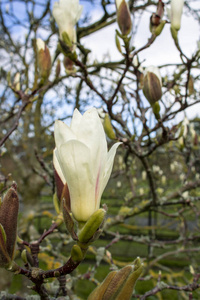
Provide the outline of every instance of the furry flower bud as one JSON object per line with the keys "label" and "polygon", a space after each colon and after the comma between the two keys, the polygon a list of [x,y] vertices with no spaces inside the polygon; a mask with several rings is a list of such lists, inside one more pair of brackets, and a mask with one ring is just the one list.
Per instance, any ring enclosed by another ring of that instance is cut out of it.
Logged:
{"label": "furry flower bud", "polygon": [[162,95],[162,85],[161,76],[158,68],[153,66],[147,67],[144,73],[143,86],[143,92],[146,98],[149,102],[152,105],[160,99]]}
{"label": "furry flower bud", "polygon": [[40,75],[43,79],[48,79],[49,75],[50,75],[51,67],[51,58],[49,50],[45,44],[44,41],[39,38],[36,40],[37,52],[38,60],[38,64]]}
{"label": "furry flower bud", "polygon": [[90,295],[88,299],[89,300],[122,300],[120,299],[126,300],[130,300],[132,295],[133,289],[136,282],[142,272],[143,266],[140,261],[140,258],[138,258],[134,261],[133,265],[128,265],[118,271],[114,271],[108,274],[108,275],[105,279]]}
{"label": "furry flower bud", "polygon": [[16,240],[17,234],[17,221],[19,205],[18,195],[17,194],[15,185],[8,190],[8,191],[3,199],[3,201],[0,207],[0,267],[5,267],[9,265],[13,259]]}
{"label": "furry flower bud", "polygon": [[117,14],[117,21],[122,34],[123,35],[128,35],[130,32],[132,28],[132,24],[130,11],[128,5],[125,0],[116,0]]}

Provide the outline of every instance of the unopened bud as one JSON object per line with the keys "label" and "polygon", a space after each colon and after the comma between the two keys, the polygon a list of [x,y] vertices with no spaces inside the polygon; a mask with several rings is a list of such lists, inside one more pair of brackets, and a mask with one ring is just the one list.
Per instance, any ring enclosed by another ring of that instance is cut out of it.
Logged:
{"label": "unopened bud", "polygon": [[43,79],[48,79],[49,75],[50,75],[51,67],[51,58],[49,50],[45,44],[44,41],[39,38],[36,41],[37,50],[38,64],[40,75]]}
{"label": "unopened bud", "polygon": [[120,53],[122,53],[121,45],[118,37],[118,36],[117,32],[115,36],[115,41],[117,48]]}
{"label": "unopened bud", "polygon": [[102,222],[103,224],[105,218],[106,212],[104,209],[98,209],[98,210],[94,212],[88,220],[80,231],[78,235],[78,238],[81,243],[86,243],[90,242],[93,237],[97,231],[102,225]]}
{"label": "unopened bud", "polygon": [[116,136],[111,123],[110,118],[108,114],[109,113],[106,113],[104,118],[104,122],[103,124],[105,132],[108,137],[109,138],[114,140],[115,138],[116,140]]}
{"label": "unopened bud", "polygon": [[160,113],[159,115],[160,109],[160,104],[157,102],[156,102],[152,105],[153,111],[153,112],[157,120],[160,119]]}
{"label": "unopened bud", "polygon": [[73,245],[71,252],[71,257],[74,262],[81,262],[83,260],[84,256],[84,255],[79,245],[75,244],[77,245]]}
{"label": "unopened bud", "polygon": [[146,98],[149,102],[152,105],[160,99],[162,95],[162,83],[160,73],[158,68],[153,66],[151,66],[147,68],[144,73],[143,86],[143,92]]}
{"label": "unopened bud", "polygon": [[16,186],[14,184],[8,191],[3,199],[0,209],[0,262],[0,266],[5,266],[11,262],[13,258],[17,234],[17,221],[19,205],[19,202],[16,190]]}
{"label": "unopened bud", "polygon": [[162,0],[159,0],[157,7],[157,10],[155,14],[154,12],[150,18],[150,29],[151,33],[155,34],[157,36],[161,33],[163,29],[166,22],[167,21],[162,21],[162,19],[164,12],[164,2],[163,4]]}
{"label": "unopened bud", "polygon": [[20,74],[18,71],[15,75],[13,82],[13,87],[15,91],[19,91],[20,89]]}
{"label": "unopened bud", "polygon": [[189,77],[188,85],[188,89],[189,95],[190,95],[194,94],[195,90],[194,89],[194,80],[192,76]]}
{"label": "unopened bud", "polygon": [[21,257],[24,263],[27,264],[28,262],[27,255],[27,251],[28,250],[24,249],[21,254]]}
{"label": "unopened bud", "polygon": [[171,27],[177,31],[180,30],[181,24],[181,19],[183,10],[184,0],[171,0],[171,8],[170,13]]}
{"label": "unopened bud", "polygon": [[157,7],[156,15],[160,17],[161,20],[164,14],[164,2],[163,4],[162,0],[159,0]]}
{"label": "unopened bud", "polygon": [[134,265],[129,265],[125,267],[118,271],[114,271],[108,274],[108,275],[99,287],[96,288],[91,294],[88,299],[89,300],[122,300],[120,299],[126,300],[130,300],[132,295],[133,289],[136,282],[140,275],[141,275],[143,267],[141,263],[139,258],[138,258],[134,261]]}
{"label": "unopened bud", "polygon": [[131,16],[130,11],[128,5],[125,0],[116,0],[117,14],[117,21],[122,34],[123,35],[127,35],[131,32],[132,26]]}
{"label": "unopened bud", "polygon": [[89,295],[88,300],[102,300],[104,295],[104,294],[113,278],[117,273],[117,271],[114,271],[110,272],[101,284],[102,285],[100,285],[96,288],[95,288],[93,292]]}

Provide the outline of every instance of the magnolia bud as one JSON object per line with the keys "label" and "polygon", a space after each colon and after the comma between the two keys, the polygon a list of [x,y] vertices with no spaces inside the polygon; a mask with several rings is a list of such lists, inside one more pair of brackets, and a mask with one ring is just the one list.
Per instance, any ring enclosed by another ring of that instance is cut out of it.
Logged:
{"label": "magnolia bud", "polygon": [[71,252],[71,259],[75,262],[81,262],[83,260],[84,256],[84,254],[81,249],[79,245],[75,244],[76,245],[73,245]]}
{"label": "magnolia bud", "polygon": [[117,48],[120,53],[122,53],[122,51],[120,43],[117,32],[115,36],[115,41]]}
{"label": "magnolia bud", "polygon": [[147,68],[144,73],[143,86],[143,92],[146,98],[149,102],[152,105],[160,99],[162,95],[162,83],[160,73],[158,68],[153,66],[151,66]]}
{"label": "magnolia bud", "polygon": [[130,32],[132,28],[132,24],[130,11],[128,5],[125,0],[116,0],[117,14],[117,21],[122,34],[123,35],[128,35]]}
{"label": "magnolia bud", "polygon": [[91,241],[97,230],[101,227],[103,223],[105,218],[106,212],[104,209],[98,209],[98,210],[94,212],[88,220],[80,231],[78,235],[78,240],[79,238],[80,243],[87,243]]}
{"label": "magnolia bud", "polygon": [[50,75],[51,67],[51,58],[49,50],[43,41],[39,37],[36,41],[37,50],[38,64],[40,75],[43,79],[48,79],[49,75]]}
{"label": "magnolia bud", "polygon": [[132,294],[135,283],[137,279],[138,279],[142,272],[143,266],[140,261],[140,258],[138,258],[134,261],[134,265],[128,265],[118,271],[114,271],[108,274],[108,275],[105,279],[90,295],[88,299],[89,300],[127,300],[131,299]]}
{"label": "magnolia bud", "polygon": [[188,84],[188,88],[189,96],[195,93],[194,84],[194,80],[192,76],[190,76],[189,79]]}
{"label": "magnolia bud", "polygon": [[19,202],[16,190],[16,186],[14,185],[10,188],[6,194],[0,207],[0,267],[4,267],[10,264],[13,258],[17,234],[17,221],[19,205]]}
{"label": "magnolia bud", "polygon": [[162,19],[164,12],[164,2],[163,4],[162,0],[159,0],[157,7],[157,10],[155,14],[154,12],[150,18],[150,29],[151,33],[155,34],[157,36],[161,33],[163,29],[166,22],[167,21],[162,21]]}
{"label": "magnolia bud", "polygon": [[108,114],[106,112],[103,125],[104,127],[105,132],[108,137],[109,138],[114,140],[115,138],[116,140],[116,136],[111,123],[110,119]]}
{"label": "magnolia bud", "polygon": [[20,74],[18,71],[15,75],[13,83],[13,88],[14,86],[15,91],[19,91],[20,89]]}
{"label": "magnolia bud", "polygon": [[171,27],[173,27],[176,31],[180,30],[181,24],[181,19],[183,10],[184,0],[171,0],[171,9],[170,13]]}
{"label": "magnolia bud", "polygon": [[117,271],[113,271],[111,272],[110,272],[101,284],[101,285],[94,289],[94,291],[89,295],[88,300],[102,300],[105,292],[113,278],[117,273]]}
{"label": "magnolia bud", "polygon": [[153,112],[157,120],[160,119],[160,113],[159,115],[160,109],[160,104],[157,102],[156,102],[152,105],[153,111]]}

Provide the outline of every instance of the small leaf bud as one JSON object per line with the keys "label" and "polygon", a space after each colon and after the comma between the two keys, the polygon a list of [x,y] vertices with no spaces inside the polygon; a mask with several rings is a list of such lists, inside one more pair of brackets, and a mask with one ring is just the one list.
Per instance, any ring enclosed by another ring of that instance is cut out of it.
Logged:
{"label": "small leaf bud", "polygon": [[79,245],[75,244],[77,245],[73,245],[71,252],[71,257],[74,262],[81,262],[83,260],[84,256],[82,251]]}
{"label": "small leaf bud", "polygon": [[111,123],[110,118],[108,114],[109,113],[106,113],[104,118],[104,122],[103,124],[105,132],[108,137],[109,138],[113,140],[117,139],[116,138],[116,136]]}

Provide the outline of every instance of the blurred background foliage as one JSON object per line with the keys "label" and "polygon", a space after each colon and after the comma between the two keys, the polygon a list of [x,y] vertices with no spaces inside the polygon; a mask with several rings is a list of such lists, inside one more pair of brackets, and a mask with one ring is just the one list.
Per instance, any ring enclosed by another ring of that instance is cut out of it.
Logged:
{"label": "blurred background foliage", "polygon": [[[84,8],[83,14],[77,26],[78,58],[81,64],[74,66],[76,70],[72,70],[64,58],[57,50],[58,30],[52,15],[52,1],[22,0],[1,0],[0,5],[0,81],[0,191],[2,196],[14,180],[17,184],[20,200],[20,210],[18,232],[21,238],[30,242],[35,240],[50,226],[56,215],[53,203],[53,196],[55,189],[52,160],[52,152],[54,148],[53,125],[56,119],[62,120],[68,124],[74,109],[78,108],[82,112],[92,106],[98,108],[103,121],[107,112],[117,139],[123,142],[117,153],[111,178],[101,201],[108,206],[108,215],[104,231],[97,242],[91,245],[85,259],[72,274],[66,276],[66,287],[70,299],[86,299],[90,292],[103,280],[110,270],[123,267],[139,256],[144,260],[144,272],[137,283],[132,299],[200,299],[200,293],[196,284],[200,276],[199,261],[200,226],[199,222],[200,204],[200,150],[199,146],[200,121],[198,117],[199,87],[199,47],[189,57],[178,47],[174,48],[181,57],[180,62],[158,65],[161,71],[163,87],[163,95],[160,101],[161,116],[158,121],[141,90],[141,73],[139,66],[146,67],[145,61],[140,61],[140,55],[143,51],[143,46],[132,51],[139,61],[135,64],[126,54],[115,57],[111,52],[101,59],[93,58],[87,44],[87,38],[95,39],[95,32],[102,31],[116,23],[116,14],[114,2],[109,0],[103,1],[96,0],[80,1]],[[63,224],[58,229],[46,238],[41,246],[40,267],[44,269],[56,268],[64,263],[69,255],[73,241]],[[28,287],[30,283],[27,278],[12,274],[0,268],[0,290],[23,297],[34,293]],[[53,62],[50,77],[46,82],[42,82],[38,71],[35,39],[41,37],[50,50]],[[133,41],[144,14],[148,17],[155,11],[158,1],[131,1],[129,5],[134,25],[132,35]],[[199,25],[199,1],[185,1],[184,13]],[[59,280],[50,279],[46,285],[54,296],[59,288]],[[155,42],[150,42],[151,34],[147,26],[144,51]],[[196,109],[197,117],[191,119],[185,116],[189,107]],[[23,266],[20,254],[20,245],[16,255],[16,261]],[[20,86],[16,86],[15,75],[20,72]],[[108,138],[109,146],[114,142]],[[170,1],[163,1],[167,7]],[[113,26],[113,40],[116,33]]]}

